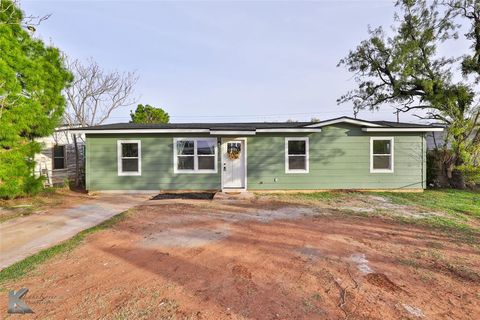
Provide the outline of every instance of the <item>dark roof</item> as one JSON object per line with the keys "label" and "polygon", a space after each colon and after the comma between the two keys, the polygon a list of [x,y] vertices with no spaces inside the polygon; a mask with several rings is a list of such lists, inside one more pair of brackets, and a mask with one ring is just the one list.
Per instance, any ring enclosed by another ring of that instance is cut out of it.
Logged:
{"label": "dark roof", "polygon": [[126,123],[118,123],[94,126],[83,128],[85,130],[104,130],[137,129],[201,129],[224,130],[245,130],[266,129],[289,128],[300,128],[313,123],[309,122],[252,122],[250,123],[180,123],[158,124],[148,124]]}
{"label": "dark roof", "polygon": [[440,126],[430,125],[421,124],[409,123],[400,122],[382,121],[370,121],[373,123],[378,124],[384,127],[401,128],[417,128],[434,127],[438,127]]}
{"label": "dark roof", "polygon": [[335,121],[338,120],[347,119],[355,121],[359,121],[367,123],[375,124],[379,125],[383,127],[398,128],[432,128],[443,127],[437,124],[435,125],[422,124],[412,123],[401,122],[383,121],[373,121],[355,118],[350,117],[346,116],[341,116],[343,117],[332,118],[334,119],[329,119],[318,122],[316,123],[321,124],[327,122]]}
{"label": "dark roof", "polygon": [[228,123],[180,123],[158,124],[117,123],[94,126],[81,128],[82,131],[95,130],[123,130],[128,129],[132,130],[139,129],[199,129],[220,130],[253,131],[257,129],[276,129],[303,128],[308,126],[317,124],[321,126],[322,123],[346,119],[378,125],[385,128],[439,128],[442,126],[436,125],[431,125],[385,121],[371,121],[346,117],[341,117],[317,122],[250,122]]}

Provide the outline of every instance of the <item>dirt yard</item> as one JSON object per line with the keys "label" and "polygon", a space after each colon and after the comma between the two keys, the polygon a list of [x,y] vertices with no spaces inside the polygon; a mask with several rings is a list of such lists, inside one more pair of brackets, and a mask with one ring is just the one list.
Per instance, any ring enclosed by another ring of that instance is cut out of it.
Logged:
{"label": "dirt yard", "polygon": [[84,193],[72,191],[65,188],[65,189],[50,188],[33,197],[27,197],[8,200],[4,200],[0,199],[0,223],[10,219],[26,216],[33,214],[43,214],[49,211],[50,209],[67,208],[78,204],[87,202],[93,198]]}
{"label": "dirt yard", "polygon": [[[110,229],[90,235],[84,243],[71,252],[42,265],[25,278],[4,285],[8,290],[26,287],[30,290],[24,300],[36,313],[32,316],[42,319],[328,319],[477,319],[480,314],[480,240],[475,236],[464,237],[457,234],[406,224],[390,218],[367,217],[361,214],[377,207],[397,214],[425,215],[421,210],[386,203],[383,198],[370,196],[352,201],[339,202],[328,205],[316,204],[302,205],[264,198],[249,202],[214,202],[206,200],[153,200],[131,212],[127,218]],[[6,315],[6,292],[0,294],[0,315]],[[6,316],[11,319],[27,319],[31,316]]]}

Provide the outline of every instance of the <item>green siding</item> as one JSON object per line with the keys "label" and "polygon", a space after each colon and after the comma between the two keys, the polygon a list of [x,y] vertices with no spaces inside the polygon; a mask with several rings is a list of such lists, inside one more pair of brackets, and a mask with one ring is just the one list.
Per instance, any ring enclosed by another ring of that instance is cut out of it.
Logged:
{"label": "green siding", "polygon": [[[88,190],[175,190],[182,189],[199,190],[220,189],[220,170],[215,174],[195,174],[191,173],[173,174],[173,137],[187,137],[192,135],[148,134],[109,134],[107,135],[87,135],[87,145],[86,182]],[[141,176],[118,176],[117,161],[117,140],[127,140],[130,139],[141,140],[141,150],[142,172]],[[196,138],[202,135],[195,135]]]}
{"label": "green siding", "polygon": [[[322,132],[309,134],[309,173],[285,173],[285,135],[258,135],[248,139],[248,189],[365,189],[422,188],[423,182],[423,157],[422,153],[424,140],[422,133],[367,133],[362,131],[360,127],[348,125],[334,125],[322,128]],[[394,173],[370,173],[370,140],[371,136],[394,137]],[[287,136],[306,136],[297,134]]]}
{"label": "green siding", "polygon": [[[360,127],[349,125],[333,125],[323,128],[322,132],[307,134],[258,134],[247,138],[248,157],[247,162],[247,182],[249,190],[294,189],[370,189],[425,188],[425,136],[421,133],[368,133],[361,131]],[[173,174],[173,138],[190,135],[152,134],[119,134],[117,135],[87,135],[87,189],[92,190],[152,190],[185,189],[196,190],[221,188],[221,157],[219,153],[218,174]],[[142,143],[142,176],[117,176],[117,139],[140,139]],[[285,173],[285,137],[309,136],[310,168],[309,173]],[[370,173],[370,136],[394,137],[394,173]]]}

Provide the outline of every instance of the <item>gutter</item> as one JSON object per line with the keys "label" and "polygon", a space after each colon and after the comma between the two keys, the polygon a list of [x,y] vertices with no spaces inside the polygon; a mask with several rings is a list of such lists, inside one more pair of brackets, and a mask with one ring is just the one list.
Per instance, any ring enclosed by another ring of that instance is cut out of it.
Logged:
{"label": "gutter", "polygon": [[444,131],[444,128],[436,127],[430,127],[410,128],[394,128],[388,127],[390,128],[362,128],[362,131],[367,132],[440,132]]}
{"label": "gutter", "polygon": [[114,134],[157,133],[208,133],[211,135],[256,135],[256,133],[297,133],[295,132],[306,133],[321,132],[321,128],[287,128],[283,129],[279,128],[271,129],[242,130],[225,130],[203,129],[99,129],[92,129],[94,130],[86,129],[79,128],[70,130],[70,131],[78,133],[87,134]]}

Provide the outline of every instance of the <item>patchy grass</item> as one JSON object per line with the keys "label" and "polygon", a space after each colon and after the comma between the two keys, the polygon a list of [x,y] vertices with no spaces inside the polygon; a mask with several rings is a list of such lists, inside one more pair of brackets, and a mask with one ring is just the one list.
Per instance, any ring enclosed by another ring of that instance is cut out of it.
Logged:
{"label": "patchy grass", "polygon": [[472,191],[449,189],[440,189],[436,190],[426,190],[422,193],[390,193],[384,192],[375,194],[381,195],[387,198],[392,202],[397,204],[418,206],[430,209],[439,210],[456,215],[466,215],[480,218],[480,192],[476,191]]}
{"label": "patchy grass", "polygon": [[346,197],[350,194],[354,194],[354,192],[338,191],[327,191],[323,192],[303,193],[282,193],[268,194],[268,197],[278,200],[295,201],[321,201],[329,203]]}
{"label": "patchy grass", "polygon": [[356,216],[366,218],[378,217],[384,219],[394,220],[403,224],[407,224],[430,228],[434,228],[449,234],[449,236],[456,240],[464,243],[475,244],[479,243],[480,232],[479,228],[468,224],[468,219],[462,216],[457,215],[449,217],[450,216],[434,216],[436,215],[421,217],[414,217],[397,213],[396,214],[386,210],[377,210],[370,212],[364,212],[346,209],[342,209],[338,210],[334,210],[339,214],[342,214]]}
{"label": "patchy grass", "polygon": [[467,224],[463,219],[459,219],[456,217],[451,217],[433,216],[418,218],[405,217],[397,216],[396,219],[404,223],[422,225],[435,227],[446,231],[453,230],[459,231],[464,233],[473,234],[479,231],[475,228]]}
{"label": "patchy grass", "polygon": [[[367,217],[378,217],[395,220],[405,223],[437,228],[448,232],[455,231],[455,238],[461,241],[472,242],[477,242],[476,237],[480,232],[476,219],[480,217],[480,192],[446,189],[428,190],[422,193],[369,192],[334,191],[326,192],[274,194],[274,198],[285,201],[316,205],[322,203],[333,209],[335,213]],[[432,211],[448,213],[444,215],[429,215],[421,216],[403,215],[401,210],[397,212],[387,206],[383,206],[381,201],[374,201],[366,204],[364,195],[373,195],[385,198],[390,203],[398,205],[417,208],[427,212]],[[359,207],[358,209],[349,209],[348,206]],[[356,204],[350,205],[351,200]],[[362,208],[367,209],[362,212]]]}
{"label": "patchy grass", "polygon": [[469,222],[472,218],[476,220],[480,217],[480,192],[476,191],[459,190],[451,189],[440,189],[436,190],[426,190],[422,193],[391,193],[385,192],[373,194],[382,196],[395,204],[420,207],[425,210],[432,210],[444,212],[452,216],[432,216],[416,219],[406,217],[399,219],[406,223],[420,224],[439,228],[448,231],[452,230],[461,232],[457,236],[461,241],[472,242],[477,242],[476,235],[480,234],[480,231],[476,225],[472,226]]}
{"label": "patchy grass", "polygon": [[339,210],[334,210],[339,214],[349,215],[366,218],[371,218],[375,217],[389,220],[393,220],[401,223],[430,228],[434,228],[448,233],[451,238],[464,243],[475,244],[479,243],[480,230],[479,229],[468,224],[464,220],[454,216],[450,217],[437,216],[415,217],[407,216],[403,216],[400,214],[393,214],[385,210],[377,210],[370,212],[364,212],[346,209]]}
{"label": "patchy grass", "polygon": [[[441,251],[433,250],[418,250],[406,257],[398,257],[396,260],[397,263],[409,266],[415,269],[432,270],[438,270],[460,279],[476,283],[480,283],[480,274],[470,266],[461,260],[451,261],[444,256]],[[428,275],[422,280],[428,281],[431,277]]]}
{"label": "patchy grass", "polygon": [[60,254],[69,252],[82,243],[86,236],[96,232],[110,228],[117,223],[125,219],[129,212],[128,210],[114,216],[111,218],[95,226],[80,232],[71,238],[61,243],[41,251],[18,262],[0,271],[0,285],[8,281],[21,278],[33,270],[39,265]]}

